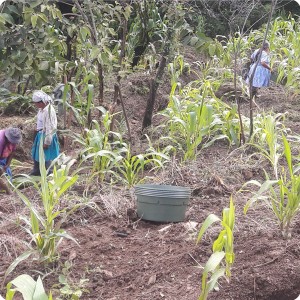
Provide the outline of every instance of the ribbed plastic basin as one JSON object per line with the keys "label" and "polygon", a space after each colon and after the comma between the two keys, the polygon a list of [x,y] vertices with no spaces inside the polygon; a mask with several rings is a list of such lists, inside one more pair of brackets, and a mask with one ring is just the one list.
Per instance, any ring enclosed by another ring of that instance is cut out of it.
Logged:
{"label": "ribbed plastic basin", "polygon": [[191,192],[190,188],[184,187],[167,185],[145,184],[135,185],[135,193],[137,197],[137,213],[139,217],[145,220],[161,222],[180,222],[184,220],[185,216],[186,207],[189,201],[190,196]]}

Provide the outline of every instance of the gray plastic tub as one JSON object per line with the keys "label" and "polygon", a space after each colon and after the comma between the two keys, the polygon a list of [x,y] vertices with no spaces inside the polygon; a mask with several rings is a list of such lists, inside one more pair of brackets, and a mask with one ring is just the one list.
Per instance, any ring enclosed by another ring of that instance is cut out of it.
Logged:
{"label": "gray plastic tub", "polygon": [[137,197],[137,213],[139,217],[145,220],[161,222],[179,222],[184,221],[186,208],[190,198],[191,192],[190,188],[185,187],[165,185],[147,184],[141,184],[135,186],[135,193]]}

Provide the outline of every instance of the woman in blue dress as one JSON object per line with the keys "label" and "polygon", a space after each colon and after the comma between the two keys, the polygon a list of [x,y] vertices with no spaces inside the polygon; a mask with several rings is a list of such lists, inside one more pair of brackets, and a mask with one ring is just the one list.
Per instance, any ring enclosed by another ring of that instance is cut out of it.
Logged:
{"label": "woman in blue dress", "polygon": [[59,146],[57,134],[57,118],[55,110],[51,103],[52,102],[52,98],[44,92],[40,90],[33,92],[32,99],[35,105],[39,110],[37,115],[37,119],[36,136],[33,144],[32,151],[32,157],[34,162],[34,166],[32,171],[31,171],[30,175],[38,176],[40,175],[39,160],[40,162],[39,151],[40,143],[44,143],[43,144],[45,163],[46,169],[50,167],[52,160],[58,157],[59,153]]}
{"label": "woman in blue dress", "polygon": [[[256,69],[253,77],[252,88],[252,95],[256,97],[258,96],[257,94],[258,88],[264,87],[268,87],[270,83],[271,71],[272,71],[270,65],[270,46],[268,42],[264,42],[262,49],[261,57]],[[258,49],[254,51],[254,52],[251,56],[251,58],[252,64],[251,64],[248,76],[246,80],[247,84],[250,85],[250,78],[253,72],[260,53],[261,49]]]}

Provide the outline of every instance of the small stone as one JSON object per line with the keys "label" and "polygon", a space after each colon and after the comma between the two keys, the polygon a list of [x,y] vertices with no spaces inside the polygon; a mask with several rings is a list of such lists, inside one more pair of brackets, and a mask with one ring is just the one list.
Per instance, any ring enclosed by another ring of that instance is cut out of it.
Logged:
{"label": "small stone", "polygon": [[148,281],[147,285],[150,285],[155,283],[156,281],[156,274],[155,274],[151,276]]}
{"label": "small stone", "polygon": [[102,271],[103,278],[104,280],[108,280],[112,278],[113,276],[112,272],[105,270]]}
{"label": "small stone", "polygon": [[129,291],[134,291],[135,289],[134,285],[130,285],[125,289]]}
{"label": "small stone", "polygon": [[69,261],[71,261],[75,259],[77,255],[76,252],[77,251],[71,250],[69,257]]}
{"label": "small stone", "polygon": [[245,180],[249,180],[253,178],[253,173],[251,171],[247,170],[243,170],[242,173],[244,177]]}

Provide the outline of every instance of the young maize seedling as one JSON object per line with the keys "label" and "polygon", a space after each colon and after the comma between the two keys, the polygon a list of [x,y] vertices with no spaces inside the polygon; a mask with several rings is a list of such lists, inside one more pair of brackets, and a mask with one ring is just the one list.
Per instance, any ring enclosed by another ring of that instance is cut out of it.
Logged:
{"label": "young maize seedling", "polygon": [[74,162],[74,160],[69,161],[66,165],[62,165],[58,170],[55,166],[52,174],[48,176],[45,166],[43,144],[42,142],[39,149],[40,159],[40,168],[41,176],[39,184],[32,178],[27,175],[24,175],[24,179],[22,183],[31,183],[37,190],[42,201],[43,208],[41,212],[33,205],[28,197],[27,197],[16,188],[16,192],[23,202],[28,208],[30,212],[30,217],[21,217],[25,224],[24,228],[31,238],[31,245],[28,245],[30,249],[19,256],[15,260],[6,271],[3,282],[8,274],[13,271],[18,264],[32,255],[38,253],[40,259],[48,263],[57,259],[57,248],[63,238],[70,239],[77,243],[75,239],[68,234],[61,227],[63,223],[69,215],[79,208],[82,204],[75,205],[70,208],[61,206],[60,200],[62,195],[77,181],[79,175],[69,176],[70,167]]}
{"label": "young maize seedling", "polygon": [[[93,177],[98,176],[101,181],[104,181],[105,175],[111,173],[111,171],[116,165],[119,157],[123,150],[122,145],[122,138],[120,133],[110,131],[110,127],[112,116],[108,111],[102,110],[102,121],[103,129],[96,120],[92,120],[93,129],[86,129],[84,136],[81,134],[76,136],[75,142],[80,144],[84,148],[81,152],[82,159],[81,164],[88,161],[92,161],[92,167],[88,166],[87,168],[92,168]],[[111,140],[112,136],[115,140],[113,143]]]}
{"label": "young maize seedling", "polygon": [[166,154],[158,152],[153,148],[148,149],[147,154],[142,154],[132,155],[130,147],[127,144],[123,143],[124,148],[124,152],[126,153],[125,157],[119,155],[118,162],[116,165],[116,171],[113,172],[114,175],[123,182],[130,187],[137,184],[143,180],[143,174],[146,166],[151,166],[152,169],[163,168],[164,161],[168,161],[170,158]]}
{"label": "young maize seedling", "polygon": [[[36,282],[31,276],[30,276],[26,274],[22,274],[7,284],[7,289],[6,296],[5,300],[13,300],[16,292],[18,292],[22,294],[24,300],[36,300],[34,299],[43,300],[52,300],[53,298],[51,292],[50,293],[48,297],[44,289],[42,281],[40,277],[39,276]],[[0,295],[0,300],[4,300]]]}
{"label": "young maize seedling", "polygon": [[263,114],[255,118],[254,125],[255,128],[250,144],[258,149],[261,154],[270,162],[273,168],[274,172],[275,178],[278,179],[278,168],[279,160],[282,154],[281,143],[280,137],[284,129],[283,123],[281,122],[285,115],[280,113],[275,115],[270,114],[268,115]]}
{"label": "young maize seedling", "polygon": [[218,222],[222,225],[222,229],[218,237],[214,242],[212,248],[213,252],[206,264],[203,271],[202,276],[202,284],[201,293],[198,300],[206,300],[210,291],[211,291],[217,286],[219,278],[225,276],[226,279],[229,280],[231,273],[231,268],[234,261],[235,256],[234,251],[234,240],[233,233],[235,222],[235,208],[232,197],[230,199],[230,204],[229,208],[223,208],[223,218],[222,220],[217,216],[211,213],[206,219],[202,225],[197,238],[197,244],[201,240],[202,236],[213,223]]}
{"label": "young maize seedling", "polygon": [[[254,184],[260,187],[258,191],[247,203],[243,211],[247,213],[248,209],[259,200],[263,200],[270,207],[278,221],[282,233],[284,238],[290,237],[290,230],[291,222],[300,210],[300,175],[295,174],[300,168],[294,168],[292,164],[292,155],[290,146],[285,136],[283,136],[284,152],[288,170],[287,172],[283,166],[278,180],[269,180],[268,174],[266,173],[267,180],[262,184],[253,180],[248,182],[247,184]],[[278,187],[276,189],[272,186]]]}

